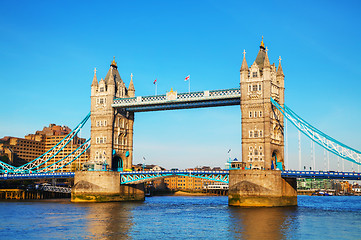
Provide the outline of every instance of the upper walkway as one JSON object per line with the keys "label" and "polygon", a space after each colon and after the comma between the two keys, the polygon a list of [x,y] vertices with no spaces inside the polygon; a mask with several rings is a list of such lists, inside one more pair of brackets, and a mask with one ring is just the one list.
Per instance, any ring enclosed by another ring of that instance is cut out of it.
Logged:
{"label": "upper walkway", "polygon": [[217,90],[185,93],[169,92],[165,95],[145,96],[144,97],[140,96],[131,98],[120,98],[114,99],[112,106],[115,108],[121,108],[131,112],[161,111],[162,110],[187,109],[192,108],[215,107],[222,106],[239,105],[240,103],[241,92],[239,88],[235,88],[233,89]]}

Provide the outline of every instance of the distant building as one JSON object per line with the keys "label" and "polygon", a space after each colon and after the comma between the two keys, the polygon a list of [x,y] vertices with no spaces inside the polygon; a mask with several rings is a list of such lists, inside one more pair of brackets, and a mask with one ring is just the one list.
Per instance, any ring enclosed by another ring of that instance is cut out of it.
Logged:
{"label": "distant building", "polygon": [[140,164],[134,165],[132,167],[134,171],[161,171],[166,170],[166,169],[157,165],[145,165],[138,163]]}
{"label": "distant building", "polygon": [[[49,127],[45,127],[40,131],[36,131],[35,134],[29,134],[22,138],[12,137],[8,136],[0,139],[0,155],[8,159],[9,164],[16,166],[20,166],[37,158],[50,149],[58,143],[72,131],[68,126],[59,126],[54,124],[50,124]],[[85,142],[85,139],[75,136],[63,150],[45,164],[44,167],[48,166],[60,160],[78,148],[81,144]],[[67,172],[81,169],[83,163],[88,161],[88,152],[86,152],[74,162],[57,171],[60,172]]]}
{"label": "distant building", "polygon": [[[164,179],[164,181],[168,188],[172,190],[181,190],[198,191],[202,191],[204,187],[213,184],[218,183],[215,181],[213,181],[206,179],[197,178],[189,176],[175,176],[173,177],[169,177]],[[212,168],[208,166],[202,166],[204,167],[186,169],[186,170],[190,170],[211,171],[218,171],[223,170],[219,167]]]}

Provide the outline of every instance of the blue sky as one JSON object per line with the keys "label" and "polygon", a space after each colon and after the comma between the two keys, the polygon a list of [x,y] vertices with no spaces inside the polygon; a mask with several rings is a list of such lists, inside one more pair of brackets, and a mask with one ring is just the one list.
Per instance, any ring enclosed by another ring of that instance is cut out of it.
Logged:
{"label": "blue sky", "polygon": [[[90,1],[14,1],[1,1],[0,6],[0,98],[1,104],[0,137],[8,135],[22,137],[52,123],[73,127],[90,111],[90,86],[95,66],[99,77],[104,77],[114,55],[118,64],[118,69],[127,86],[132,72],[137,96],[154,94],[153,79],[158,78],[158,93],[163,94],[172,88],[180,92],[186,92],[189,88],[183,77],[191,74],[191,90],[196,91],[239,87],[239,72],[245,48],[248,65],[252,64],[257,54],[262,34],[269,51],[270,61],[277,63],[280,55],[285,76],[286,104],[312,124],[333,137],[357,149],[361,149],[361,107],[361,58],[360,3],[356,1],[303,1],[296,2],[282,1],[116,1],[105,3]],[[134,139],[135,163],[141,162],[144,155],[147,163],[154,163],[169,168],[173,167],[184,168],[199,165],[224,166],[228,149],[232,149],[232,157],[240,157],[240,111],[238,106],[217,108],[185,110],[136,114]],[[297,131],[289,125],[289,169],[298,167]],[[309,165],[310,158],[309,141],[303,136],[302,143],[302,165]],[[317,149],[319,168],[323,168],[323,150]],[[331,166],[336,167],[337,159],[331,156]],[[82,136],[89,136],[89,129],[82,132]],[[350,164],[345,164],[346,168],[352,169]]]}

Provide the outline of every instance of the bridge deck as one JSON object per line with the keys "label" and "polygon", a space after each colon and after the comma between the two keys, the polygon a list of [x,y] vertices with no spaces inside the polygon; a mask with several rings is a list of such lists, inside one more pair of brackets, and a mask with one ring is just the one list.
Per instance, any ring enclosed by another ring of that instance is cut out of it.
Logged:
{"label": "bridge deck", "polygon": [[[211,180],[210,178],[217,179],[224,182],[228,178],[229,170],[219,171],[195,171],[180,170],[176,171],[144,171],[122,172],[118,172],[124,180],[126,176],[136,176],[128,178],[128,180],[133,179],[133,181],[138,181],[147,179],[150,181],[155,178],[169,176],[169,177],[178,175],[185,176],[202,177]],[[361,180],[361,172],[346,172],[324,171],[297,171],[287,170],[281,172],[281,177],[300,178],[307,178],[330,179],[353,180]],[[74,172],[66,172],[62,173],[48,173],[26,174],[4,174],[0,175],[0,180],[14,180],[37,179],[66,178],[73,178],[75,174]],[[227,175],[227,178],[222,177]]]}
{"label": "bridge deck", "polygon": [[174,91],[173,94],[162,95],[148,96],[142,97],[142,96],[130,98],[119,98],[114,100],[112,107],[117,108],[121,108],[133,112],[159,111],[164,110],[186,109],[193,108],[215,107],[222,106],[239,105],[240,103],[241,92],[239,88],[232,89],[219,90],[196,92],[186,93],[182,93],[178,94]]}

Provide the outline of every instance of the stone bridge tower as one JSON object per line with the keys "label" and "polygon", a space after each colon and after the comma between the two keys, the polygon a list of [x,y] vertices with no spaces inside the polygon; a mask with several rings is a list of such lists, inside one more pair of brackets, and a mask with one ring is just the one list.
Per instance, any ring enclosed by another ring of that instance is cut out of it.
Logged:
{"label": "stone bridge tower", "polygon": [[228,202],[230,206],[253,207],[257,207],[292,206],[297,205],[297,184],[295,178],[282,178],[280,170],[284,169],[284,127],[283,115],[273,105],[270,99],[271,97],[281,105],[284,105],[284,77],[280,58],[278,69],[273,63],[271,66],[268,56],[268,51],[262,40],[258,54],[253,64],[249,68],[244,54],[243,60],[240,72],[241,98],[242,126],[242,162],[245,163],[246,169],[234,169],[229,171],[229,183]]}
{"label": "stone bridge tower", "polygon": [[281,64],[281,59],[279,59],[279,64],[277,69],[274,63],[271,66],[268,56],[268,49],[264,47],[263,37],[258,54],[251,67],[248,67],[244,50],[244,55],[240,73],[241,99],[242,125],[242,160],[248,168],[255,169],[269,170],[279,168],[284,168],[284,127],[283,115],[273,105],[270,100],[271,97],[283,106],[284,102],[284,76]]}
{"label": "stone bridge tower", "polygon": [[114,59],[111,63],[110,68],[104,79],[102,79],[98,82],[95,70],[93,81],[91,85],[91,140],[90,161],[102,165],[106,163],[108,169],[116,171],[132,168],[133,146],[133,133],[134,113],[120,110],[115,110],[112,106],[114,98],[126,98],[135,96],[135,91],[132,77],[128,88],[127,89],[117,69],[117,64]]}

